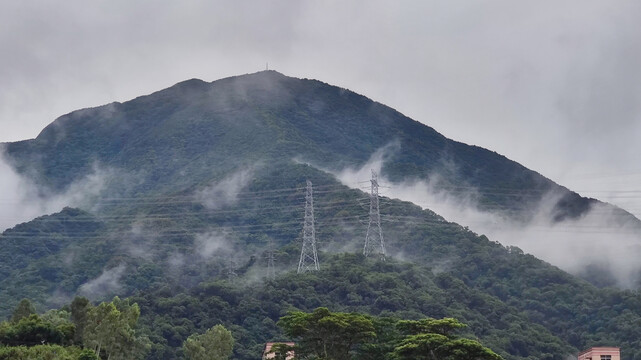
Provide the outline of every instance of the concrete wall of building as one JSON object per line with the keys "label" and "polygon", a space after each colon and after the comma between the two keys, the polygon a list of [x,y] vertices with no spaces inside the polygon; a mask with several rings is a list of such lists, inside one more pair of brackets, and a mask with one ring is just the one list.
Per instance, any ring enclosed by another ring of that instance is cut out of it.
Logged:
{"label": "concrete wall of building", "polygon": [[615,347],[593,347],[578,354],[578,360],[602,360],[606,359],[611,360],[620,360],[620,349]]}

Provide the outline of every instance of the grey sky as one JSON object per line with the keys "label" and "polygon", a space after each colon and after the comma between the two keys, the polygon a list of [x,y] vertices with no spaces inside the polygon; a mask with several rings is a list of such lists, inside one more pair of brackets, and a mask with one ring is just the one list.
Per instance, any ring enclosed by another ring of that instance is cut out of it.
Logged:
{"label": "grey sky", "polygon": [[641,162],[636,159],[641,150],[641,16],[641,2],[613,0],[533,1],[286,1],[76,1],[0,1],[0,142],[31,138],[56,117],[73,110],[133,98],[193,77],[209,80],[263,70],[267,61],[272,68],[290,76],[314,78],[362,93],[432,127],[451,138],[495,150],[583,194],[614,202],[641,216]]}

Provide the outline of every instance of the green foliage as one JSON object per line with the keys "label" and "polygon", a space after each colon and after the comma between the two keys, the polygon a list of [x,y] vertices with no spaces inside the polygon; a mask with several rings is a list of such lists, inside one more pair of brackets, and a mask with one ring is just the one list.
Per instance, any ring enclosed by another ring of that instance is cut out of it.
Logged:
{"label": "green foliage", "polygon": [[76,331],[74,337],[74,343],[81,344],[83,343],[83,337],[84,331],[88,321],[88,311],[92,308],[90,303],[88,299],[83,297],[75,297],[70,305],[70,318],[76,327]]}
{"label": "green foliage", "polygon": [[95,353],[95,352],[89,349],[83,349],[80,353],[78,357],[78,360],[99,360],[99,358]]}
{"label": "green foliage", "polygon": [[401,341],[399,345],[394,349],[394,354],[396,359],[419,359],[470,360],[502,360],[503,358],[474,340],[464,338],[460,338],[453,333],[457,330],[467,326],[452,318],[434,319],[427,318],[416,321],[401,320],[397,323],[397,327],[403,332],[407,334]]}
{"label": "green foliage", "polygon": [[137,334],[135,328],[140,314],[140,310],[137,304],[130,304],[128,300],[121,300],[116,296],[112,302],[102,302],[98,306],[92,307],[87,311],[86,322],[83,333],[83,343],[85,347],[93,349],[98,356],[103,350],[110,359],[135,359],[142,358],[148,349],[148,345],[146,339]]}
{"label": "green foliage", "polygon": [[449,336],[457,330],[465,327],[466,325],[453,318],[433,319],[427,318],[429,319],[413,320],[402,320],[397,323],[397,327],[404,333],[409,334],[432,333],[447,336]]}
{"label": "green foliage", "polygon": [[42,321],[48,322],[55,326],[63,324],[67,324],[71,323],[71,313],[66,310],[62,309],[58,310],[52,309],[41,315]]}
{"label": "green foliage", "polygon": [[454,339],[448,336],[434,333],[424,333],[420,334],[406,336],[394,351],[395,358],[401,360],[405,359],[410,360],[431,360],[435,359],[450,360],[502,360],[503,358],[474,340],[466,339]]}
{"label": "green foliage", "polygon": [[375,328],[376,337],[370,340],[366,343],[360,345],[357,352],[358,359],[377,360],[388,360],[392,358],[394,348],[395,348],[402,337],[397,328],[398,319],[390,317],[371,317]]}
{"label": "green foliage", "polygon": [[12,346],[24,345],[31,346],[41,344],[57,344],[64,345],[72,343],[75,329],[75,326],[70,322],[63,319],[57,319],[53,322],[36,314],[32,314],[27,317],[21,318],[17,323],[5,322],[0,323],[0,344]]}
{"label": "green foliage", "polygon": [[[292,309],[310,313],[319,306],[326,305],[345,313],[356,313],[376,315],[371,321],[377,336],[358,347],[356,354],[373,359],[384,359],[377,354],[391,352],[402,335],[396,327],[396,318],[419,319],[426,317],[455,316],[471,326],[460,330],[465,336],[477,338],[507,359],[534,359],[544,352],[556,354],[552,359],[563,359],[563,354],[573,351],[571,346],[557,338],[544,328],[531,323],[526,315],[496,299],[470,287],[446,274],[435,275],[425,268],[388,259],[384,262],[370,261],[359,255],[344,254],[323,257],[323,271],[301,275],[292,272],[283,274],[274,281],[267,281],[263,284],[249,283],[228,284],[226,280],[204,283],[188,291],[164,287],[156,291],[144,293],[131,298],[142,306],[141,322],[154,344],[149,359],[179,358],[180,353],[176,350],[190,334],[204,331],[215,324],[222,323],[233,333],[236,340],[234,359],[252,359],[259,356],[266,341],[292,340],[275,325],[279,319]],[[523,346],[524,352],[514,355],[504,349],[509,348],[509,340],[519,337],[530,339]],[[398,307],[393,310],[385,306],[393,302],[399,302]],[[163,314],[160,316],[147,316],[143,314]],[[352,299],[357,296],[359,300],[355,303]]]}
{"label": "green foliage", "polygon": [[[46,299],[50,299],[53,292],[75,293],[79,286],[91,278],[100,274],[103,265],[111,254],[109,243],[94,238],[100,231],[104,231],[103,224],[92,215],[79,209],[66,208],[56,214],[43,216],[5,231],[0,236],[0,286],[4,291],[0,292],[0,313],[3,317],[9,315],[16,306],[20,297],[29,298],[37,308],[51,308],[59,306],[59,303],[48,303]],[[73,258],[73,263],[68,261]]]}
{"label": "green foliage", "polygon": [[[135,329],[140,313],[139,307],[128,300],[122,300],[116,297],[109,303],[104,302],[94,307],[84,298],[76,297],[71,305],[59,310],[49,310],[42,315],[32,314],[15,322],[0,322],[0,359],[67,359],[98,360],[101,354],[111,360],[143,358],[149,347],[148,340],[135,333]],[[86,349],[81,349],[73,346],[77,324],[82,326]],[[30,301],[23,301],[19,309],[29,309]]]}
{"label": "green foliage", "polygon": [[22,319],[28,317],[32,314],[36,314],[35,308],[29,299],[25,299],[27,298],[21,300],[16,308],[13,312],[11,318],[11,323],[17,323]]}
{"label": "green foliage", "polygon": [[333,360],[348,359],[352,350],[360,344],[376,336],[372,320],[366,315],[354,313],[334,313],[325,308],[317,308],[311,313],[296,311],[290,313],[279,320],[278,325],[284,329],[286,335],[301,339],[297,352],[301,355],[312,355],[324,359]]}
{"label": "green foliage", "polygon": [[[0,346],[0,360],[75,360],[99,360],[94,356],[88,355],[86,351],[79,348],[71,346],[49,345],[37,345],[33,346],[14,346],[8,347],[4,346]],[[88,354],[94,354],[90,350]]]}
{"label": "green foliage", "polygon": [[[279,320],[278,325],[282,327],[287,335],[295,339],[298,343],[295,350],[297,358],[326,359],[330,360],[347,359],[363,360],[382,359],[410,360],[419,359],[432,360],[436,359],[455,360],[502,360],[503,358],[474,340],[458,337],[452,332],[466,326],[454,318],[436,319],[422,319],[417,321],[382,319],[373,319],[369,316],[356,313],[334,313],[325,308],[318,308],[310,313],[297,311],[291,312]],[[407,334],[403,337],[398,336],[386,326],[379,326],[384,323],[393,324]],[[386,338],[387,348],[371,342],[379,336]],[[367,345],[373,345],[379,352],[372,352],[373,348]],[[379,327],[374,326],[374,321],[378,322]]]}
{"label": "green foliage", "polygon": [[185,340],[183,347],[185,353],[188,359],[193,360],[223,360],[228,359],[232,352],[233,348],[234,340],[231,333],[223,326],[219,324],[209,329],[203,334],[200,335],[194,334]]}

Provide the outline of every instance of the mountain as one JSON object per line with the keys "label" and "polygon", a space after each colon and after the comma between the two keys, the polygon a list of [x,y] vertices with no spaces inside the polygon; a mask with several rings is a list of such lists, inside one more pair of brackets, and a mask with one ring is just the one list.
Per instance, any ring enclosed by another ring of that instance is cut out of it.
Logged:
{"label": "mountain", "polygon": [[[256,358],[261,343],[282,336],[273,323],[290,308],[311,309],[318,306],[408,318],[454,316],[471,325],[472,334],[509,359],[559,359],[586,346],[619,345],[628,350],[625,360],[640,357],[632,351],[640,346],[641,299],[635,290],[601,289],[513,247],[505,247],[409,202],[382,197],[381,206],[388,261],[378,261],[351,254],[362,252],[368,212],[368,195],[339,181],[335,175],[346,169],[365,167],[376,153],[383,157],[381,175],[394,184],[424,180],[440,190],[474,189],[479,206],[526,224],[550,193],[555,194],[547,215],[557,224],[580,219],[597,205],[618,213],[617,222],[638,225],[639,221],[630,214],[593,199],[587,199],[494,152],[449,140],[433,129],[361,95],[314,80],[294,79],[272,70],[214,81],[188,80],[161,91],[125,102],[76,111],[59,117],[34,139],[5,144],[5,157],[20,174],[37,184],[42,193],[78,192],[76,185],[91,175],[103,179],[75,208],[38,218],[5,231],[0,238],[1,275],[0,312],[6,316],[22,297],[32,298],[41,306],[60,306],[78,293],[98,300],[116,294],[131,296],[141,305],[143,323],[154,344],[151,359],[177,358],[180,344],[191,333],[221,322],[233,331],[239,343],[234,353],[240,359]],[[295,275],[299,255],[307,179],[313,182],[321,272]],[[277,278],[266,279],[267,249],[277,250]]]}
{"label": "mountain", "polygon": [[576,218],[585,213],[596,200],[583,198],[519,164],[493,152],[447,139],[431,128],[409,118],[392,109],[353,92],[317,81],[291,78],[274,71],[263,72],[209,82],[193,79],[177,84],[167,89],[123,103],[114,103],[95,108],[76,111],[61,117],[45,128],[35,139],[6,144],[6,155],[20,172],[36,177],[41,185],[60,190],[90,172],[95,163],[142,175],[141,184],[128,191],[139,195],[141,189],[177,191],[177,182],[183,189],[219,177],[240,166],[281,159],[296,158],[326,169],[336,170],[364,164],[375,151],[394,143],[396,148],[386,159],[381,172],[392,181],[439,179],[436,186],[445,189],[456,187],[473,187],[480,195],[480,203],[486,207],[527,217],[529,209],[551,190],[561,194],[553,208],[555,219]]}

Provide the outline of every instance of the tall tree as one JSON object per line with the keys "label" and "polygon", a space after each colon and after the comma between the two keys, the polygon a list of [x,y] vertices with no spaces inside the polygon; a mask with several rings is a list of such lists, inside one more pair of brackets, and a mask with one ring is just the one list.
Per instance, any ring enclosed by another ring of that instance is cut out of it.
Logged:
{"label": "tall tree", "polygon": [[135,327],[140,314],[139,308],[137,304],[130,304],[128,300],[121,300],[116,296],[111,303],[104,302],[90,309],[87,314],[87,321],[84,329],[83,340],[85,346],[93,349],[98,357],[103,350],[107,355],[109,360],[130,359],[135,359],[143,357],[148,347],[146,339],[136,334]]}
{"label": "tall tree", "polygon": [[80,297],[76,296],[70,304],[71,320],[76,327],[76,331],[74,337],[74,343],[79,344],[83,344],[83,336],[85,327],[87,323],[87,319],[88,313],[92,306],[88,299],[84,297]]}
{"label": "tall tree", "polygon": [[232,352],[233,348],[234,340],[230,331],[227,330],[224,326],[219,324],[209,329],[203,334],[192,334],[183,344],[183,349],[189,360],[223,360],[228,359]]}
{"label": "tall tree", "polygon": [[453,333],[458,329],[467,326],[454,318],[434,319],[429,318],[420,320],[402,320],[397,323],[397,327],[406,335],[394,350],[395,358],[401,360],[502,360],[502,357],[482,345],[477,341],[458,337]]}
{"label": "tall tree", "polygon": [[299,354],[304,355],[309,354],[324,359],[337,360],[348,359],[353,349],[364,342],[375,337],[374,326],[370,317],[366,315],[355,313],[330,312],[327,308],[316,308],[312,313],[295,311],[290,313],[279,320],[278,325],[282,327],[286,334],[299,339]]}
{"label": "tall tree", "polygon": [[29,317],[32,314],[36,314],[35,308],[29,299],[23,298],[19,303],[15,309],[12,314],[11,321],[13,323],[18,323],[21,319]]}

